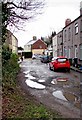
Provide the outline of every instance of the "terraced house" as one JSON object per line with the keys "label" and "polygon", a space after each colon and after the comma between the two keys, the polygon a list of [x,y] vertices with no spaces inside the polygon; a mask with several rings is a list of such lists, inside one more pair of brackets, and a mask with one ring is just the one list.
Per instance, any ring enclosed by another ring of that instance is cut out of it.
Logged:
{"label": "terraced house", "polygon": [[57,56],[62,55],[63,55],[70,59],[77,58],[78,60],[78,64],[81,64],[82,66],[82,1],[80,4],[80,16],[73,21],[71,22],[70,18],[69,20],[68,18],[65,22],[65,27],[61,30],[63,31],[60,31],[57,35]]}

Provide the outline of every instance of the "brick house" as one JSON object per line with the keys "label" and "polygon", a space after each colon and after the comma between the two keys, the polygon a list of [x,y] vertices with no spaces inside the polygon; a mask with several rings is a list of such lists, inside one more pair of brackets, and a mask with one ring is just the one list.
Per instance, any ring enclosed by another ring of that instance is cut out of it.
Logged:
{"label": "brick house", "polygon": [[57,34],[57,56],[62,56],[63,54],[63,30],[61,31]]}
{"label": "brick house", "polygon": [[55,35],[52,39],[53,52],[53,57],[57,57],[57,35]]}
{"label": "brick house", "polygon": [[63,55],[69,58],[78,58],[79,61],[77,61],[81,63],[82,59],[82,15],[81,15],[73,21],[68,25],[63,28]]}
{"label": "brick house", "polygon": [[25,45],[24,46],[24,51],[27,52],[32,52],[32,54],[43,54],[47,48],[47,44],[43,41],[40,39],[36,40],[31,40]]}
{"label": "brick house", "polygon": [[82,1],[80,4],[80,16],[73,21],[71,22],[70,18],[69,20],[68,18],[65,22],[65,27],[61,30],[63,31],[60,31],[57,35],[57,56],[58,56],[62,55],[67,57],[67,58],[72,60],[73,58],[77,58],[78,60],[78,64],[81,64],[82,66]]}

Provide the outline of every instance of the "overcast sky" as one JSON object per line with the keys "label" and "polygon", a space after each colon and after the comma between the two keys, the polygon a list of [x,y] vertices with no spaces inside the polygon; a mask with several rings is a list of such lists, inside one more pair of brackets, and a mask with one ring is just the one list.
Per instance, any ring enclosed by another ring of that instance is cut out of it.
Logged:
{"label": "overcast sky", "polygon": [[25,27],[24,27],[26,31],[24,32],[25,31],[20,31],[13,34],[18,38],[18,46],[22,46],[23,47],[28,41],[32,39],[33,36],[37,36],[37,38],[41,38],[41,36],[44,37],[50,35],[52,31],[56,31],[56,33],[57,33],[62,30],[62,29],[65,25],[65,20],[68,18],[72,19],[70,20],[72,21],[78,17],[79,17],[80,13],[80,3],[82,0],[46,0],[46,4],[47,3],[43,14],[38,16],[37,17],[35,20],[31,21],[28,23],[27,22]]}

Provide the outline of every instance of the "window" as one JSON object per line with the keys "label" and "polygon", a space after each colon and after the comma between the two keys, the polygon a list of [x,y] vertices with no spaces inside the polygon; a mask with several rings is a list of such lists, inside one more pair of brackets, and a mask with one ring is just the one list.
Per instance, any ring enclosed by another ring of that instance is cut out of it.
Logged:
{"label": "window", "polygon": [[64,36],[66,42],[66,31],[65,29],[65,33]]}
{"label": "window", "polygon": [[68,48],[68,58],[70,58],[70,48]]}
{"label": "window", "polygon": [[77,46],[75,46],[75,58],[77,58],[77,52],[78,54]]}
{"label": "window", "polygon": [[82,43],[80,46],[80,60],[82,60]]}
{"label": "window", "polygon": [[65,58],[58,58],[58,62],[66,62],[67,59]]}
{"label": "window", "polygon": [[75,34],[79,33],[78,32],[78,23],[76,23],[75,26]]}
{"label": "window", "polygon": [[82,32],[82,21],[81,19],[80,31]]}
{"label": "window", "polygon": [[40,44],[39,48],[41,49],[42,47]]}
{"label": "window", "polygon": [[67,50],[68,49],[64,48],[64,56],[67,57]]}
{"label": "window", "polygon": [[70,32],[70,28],[69,26],[68,33],[68,39],[70,42],[71,31]]}

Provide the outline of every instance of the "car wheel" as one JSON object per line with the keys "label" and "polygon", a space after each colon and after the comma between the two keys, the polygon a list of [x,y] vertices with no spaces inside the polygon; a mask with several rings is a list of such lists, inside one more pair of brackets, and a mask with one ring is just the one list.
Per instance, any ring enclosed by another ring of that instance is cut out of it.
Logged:
{"label": "car wheel", "polygon": [[70,72],[70,68],[69,69],[68,67],[67,72]]}

